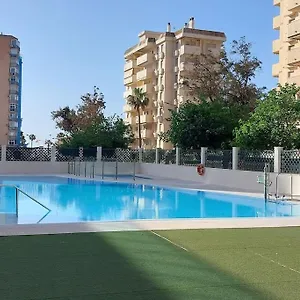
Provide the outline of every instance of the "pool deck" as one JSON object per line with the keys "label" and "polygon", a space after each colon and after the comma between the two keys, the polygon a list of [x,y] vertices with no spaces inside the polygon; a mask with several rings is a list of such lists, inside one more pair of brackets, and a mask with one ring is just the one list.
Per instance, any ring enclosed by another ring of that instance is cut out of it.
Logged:
{"label": "pool deck", "polygon": [[[93,232],[133,231],[166,230],[191,229],[242,228],[285,227],[293,227],[300,226],[300,217],[273,217],[271,218],[255,218],[201,219],[177,219],[155,220],[137,220],[123,221],[101,222],[60,223],[54,224],[26,224],[0,225],[0,236],[23,235],[54,234]],[[135,181],[125,178],[120,178],[117,182],[145,184],[163,187],[173,187],[192,190],[213,191],[223,193],[239,194],[245,196],[262,197],[262,193],[253,193],[253,191],[246,191],[238,188],[230,189],[219,186],[188,181],[180,180],[173,180],[165,178],[150,178],[146,179],[137,177]],[[59,175],[57,176],[86,180],[90,179],[67,175]],[[91,180],[102,180],[99,176]],[[116,181],[111,178],[103,180],[106,181]]]}

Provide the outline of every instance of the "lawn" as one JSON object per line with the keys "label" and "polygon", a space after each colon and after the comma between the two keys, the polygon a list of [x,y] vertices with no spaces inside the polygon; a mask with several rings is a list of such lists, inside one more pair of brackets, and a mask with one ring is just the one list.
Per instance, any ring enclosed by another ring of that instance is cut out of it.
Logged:
{"label": "lawn", "polygon": [[300,228],[279,228],[275,229],[243,229],[159,231],[158,234],[187,249],[187,251],[150,232],[123,232],[9,237],[0,237],[0,300],[40,300],[49,299],[91,300],[97,299],[150,300],[191,299],[200,300],[253,299],[258,300],[275,299],[299,299],[300,291]]}

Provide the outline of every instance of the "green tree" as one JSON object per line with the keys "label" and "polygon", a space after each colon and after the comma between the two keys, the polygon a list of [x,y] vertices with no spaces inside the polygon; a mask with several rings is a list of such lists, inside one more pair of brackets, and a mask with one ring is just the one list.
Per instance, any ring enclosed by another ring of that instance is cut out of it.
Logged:
{"label": "green tree", "polygon": [[67,106],[51,112],[52,119],[56,122],[56,127],[61,130],[66,134],[70,134],[88,127],[94,123],[100,122],[104,117],[103,112],[105,108],[104,95],[100,92],[98,87],[94,86],[94,90],[93,93],[87,93],[81,96],[81,103],[74,109]]}
{"label": "green tree", "polygon": [[170,126],[170,130],[161,137],[166,141],[168,141],[181,148],[188,149],[200,149],[201,147],[220,148],[227,148],[230,146],[233,136],[233,130],[238,124],[240,116],[240,112],[236,106],[224,106],[224,102],[217,100],[213,101],[213,102],[202,100],[201,103],[188,102],[180,107],[178,111],[171,111]]}
{"label": "green tree", "polygon": [[240,147],[254,149],[262,149],[264,150],[271,149],[276,146],[281,146],[289,149],[300,148],[300,129],[299,125],[300,117],[300,102],[297,98],[300,88],[295,85],[287,85],[289,84],[270,91],[264,99],[259,102],[254,112],[250,116],[248,120],[240,123],[240,127],[235,130],[235,139],[234,144]]}
{"label": "green tree", "polygon": [[36,139],[36,136],[34,134],[30,134],[29,136],[28,134],[28,137],[30,141],[30,147],[32,148],[33,147],[33,143]]}
{"label": "green tree", "polygon": [[127,98],[127,102],[130,106],[131,104],[137,112],[138,118],[138,130],[139,148],[143,147],[142,146],[141,129],[141,108],[142,110],[144,109],[148,106],[149,102],[149,100],[146,93],[144,92],[142,88],[136,88],[133,90],[133,94],[128,96]]}
{"label": "green tree", "polygon": [[25,132],[21,131],[20,138],[20,145],[21,147],[25,147],[27,144],[26,139],[24,135],[24,133]]}
{"label": "green tree", "polygon": [[100,122],[91,124],[91,125],[81,130],[71,133],[71,135],[66,138],[62,138],[61,145],[64,148],[76,148],[80,147],[89,148],[100,146],[107,148],[127,148],[129,144],[133,142],[133,136],[130,125],[126,125],[120,117],[115,115],[116,116],[105,118]]}
{"label": "green tree", "polygon": [[193,64],[192,70],[188,72],[182,79],[183,85],[192,99],[201,102],[203,98],[213,101],[221,99],[228,104],[248,106],[250,110],[253,110],[257,99],[261,98],[265,89],[257,87],[253,82],[257,72],[261,69],[262,62],[255,56],[251,53],[252,44],[247,42],[244,36],[239,40],[234,40],[229,51],[223,48],[219,54],[210,52],[205,54],[192,56],[189,61]]}

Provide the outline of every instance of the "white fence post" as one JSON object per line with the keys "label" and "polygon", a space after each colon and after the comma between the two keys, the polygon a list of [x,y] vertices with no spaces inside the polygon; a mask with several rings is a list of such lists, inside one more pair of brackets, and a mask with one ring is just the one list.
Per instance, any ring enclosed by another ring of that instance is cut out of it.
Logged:
{"label": "white fence post", "polygon": [[97,162],[100,162],[102,159],[102,147],[100,146],[101,147],[97,147],[97,154],[96,158]]}
{"label": "white fence post", "polygon": [[281,165],[282,159],[281,161],[281,156],[283,149],[283,147],[275,147],[274,150],[274,172],[276,173],[280,173],[281,171]]}
{"label": "white fence post", "polygon": [[180,148],[178,147],[176,147],[176,165],[180,165]]}
{"label": "white fence post", "polygon": [[160,163],[159,159],[160,161],[160,155],[159,157],[160,153],[160,148],[156,148],[155,157],[155,163],[158,164]]}
{"label": "white fence post", "polygon": [[232,170],[238,170],[238,166],[239,160],[238,154],[240,149],[239,147],[233,147],[232,150]]}
{"label": "white fence post", "polygon": [[143,159],[143,148],[139,148],[138,150],[139,156],[139,162],[142,163]]}
{"label": "white fence post", "polygon": [[206,147],[201,147],[201,164],[205,166],[206,162],[206,153],[208,148]]}
{"label": "white fence post", "polygon": [[56,146],[52,146],[51,149],[51,162],[55,162],[56,160]]}
{"label": "white fence post", "polygon": [[6,150],[7,146],[6,145],[2,145],[1,148],[1,161],[4,162],[6,161]]}

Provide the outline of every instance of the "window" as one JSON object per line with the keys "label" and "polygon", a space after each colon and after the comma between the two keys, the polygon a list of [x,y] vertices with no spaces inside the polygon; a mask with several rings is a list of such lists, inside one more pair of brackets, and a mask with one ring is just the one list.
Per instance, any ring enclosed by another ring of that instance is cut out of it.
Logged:
{"label": "window", "polygon": [[15,131],[9,131],[9,134],[8,135],[12,137],[13,135],[14,137],[16,133],[15,132]]}
{"label": "window", "polygon": [[160,68],[163,68],[163,61],[161,59],[160,64]]}
{"label": "window", "polygon": [[179,41],[177,41],[176,44],[176,49],[179,49]]}
{"label": "window", "polygon": [[163,96],[163,93],[161,91],[159,94],[159,100],[162,100]]}
{"label": "window", "polygon": [[175,59],[175,66],[178,66],[178,63],[179,61],[177,56]]}
{"label": "window", "polygon": [[175,83],[179,82],[178,81],[178,75],[176,73],[175,78]]}
{"label": "window", "polygon": [[12,119],[15,118],[17,118],[17,114],[13,113],[8,116]]}
{"label": "window", "polygon": [[162,53],[164,49],[164,45],[163,44],[159,47],[161,47],[161,51]]}
{"label": "window", "polygon": [[17,105],[15,104],[10,104],[9,110],[12,112],[16,111],[17,107]]}

